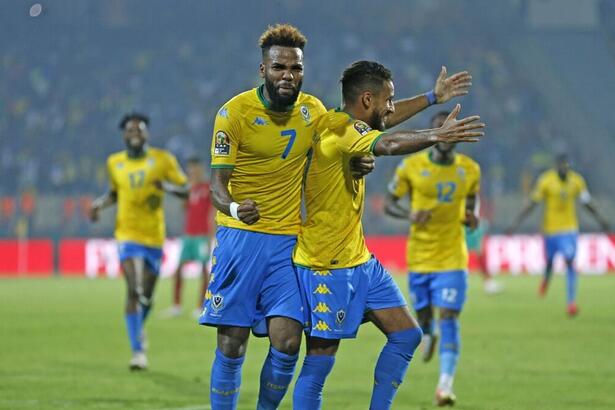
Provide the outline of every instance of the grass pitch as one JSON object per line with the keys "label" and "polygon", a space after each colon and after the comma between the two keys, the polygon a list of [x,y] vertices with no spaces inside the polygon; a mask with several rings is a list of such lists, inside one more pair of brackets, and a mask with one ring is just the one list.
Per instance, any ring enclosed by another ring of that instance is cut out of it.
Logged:
{"label": "grass pitch", "polygon": [[[214,330],[196,325],[190,314],[196,294],[196,281],[186,282],[186,315],[176,319],[161,319],[160,312],[171,303],[170,281],[162,280],[157,291],[157,304],[148,323],[150,371],[131,374],[126,367],[130,356],[123,320],[124,283],[120,280],[52,279],[0,280],[0,409],[163,409],[208,410],[209,373],[215,342]],[[468,302],[462,317],[462,353],[455,384],[458,400],[457,409],[477,410],[516,409],[615,409],[615,275],[599,277],[582,277],[580,281],[580,315],[574,319],[566,318],[563,277],[556,277],[546,300],[536,297],[537,277],[500,278],[506,287],[504,294],[490,296],[484,295],[479,277],[472,277]],[[356,340],[343,342],[334,368],[325,388],[323,409],[366,409],[370,398],[373,368],[385,338],[367,323]],[[396,398],[394,409],[431,409],[438,368],[437,356],[429,365],[422,363],[418,354]],[[255,409],[260,367],[268,348],[265,340],[251,339],[245,366],[239,409]],[[281,408],[291,409],[291,395],[289,391]],[[404,277],[400,281],[406,289]]]}

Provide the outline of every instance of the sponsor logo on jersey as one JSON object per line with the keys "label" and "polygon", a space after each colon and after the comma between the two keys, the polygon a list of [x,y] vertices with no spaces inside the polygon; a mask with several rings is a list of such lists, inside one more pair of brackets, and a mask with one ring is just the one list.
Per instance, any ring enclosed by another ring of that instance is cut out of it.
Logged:
{"label": "sponsor logo on jersey", "polygon": [[466,173],[465,169],[461,167],[457,167],[457,174],[462,180],[465,179]]}
{"label": "sponsor logo on jersey", "polygon": [[230,156],[230,140],[226,133],[222,131],[218,131],[215,135],[214,148],[214,155],[223,156]]}
{"label": "sponsor logo on jersey", "polygon": [[425,169],[423,169],[420,174],[423,177],[429,177],[431,175],[429,170]]}
{"label": "sponsor logo on jersey", "polygon": [[228,109],[226,107],[222,107],[218,112],[218,114],[220,117],[228,119],[229,118]]}
{"label": "sponsor logo on jersey", "polygon": [[122,169],[124,167],[124,163],[123,162],[119,162],[115,165],[116,169]]}
{"label": "sponsor logo on jersey", "polygon": [[301,105],[300,107],[300,111],[303,118],[306,123],[310,123],[311,117],[309,110],[306,105]]}
{"label": "sponsor logo on jersey", "polygon": [[331,272],[328,270],[324,270],[322,271],[314,271],[313,275],[316,276],[332,276]]}
{"label": "sponsor logo on jersey", "polygon": [[346,312],[342,309],[341,309],[336,312],[336,323],[337,325],[341,325],[345,319],[346,317]]}
{"label": "sponsor logo on jersey", "polygon": [[320,283],[315,290],[314,293],[319,294],[332,294],[332,292],[330,290],[326,285],[327,284]]}
{"label": "sponsor logo on jersey", "polygon": [[211,297],[211,305],[212,307],[216,312],[220,310],[223,306],[224,302],[224,298],[221,294],[216,294]]}
{"label": "sponsor logo on jersey", "polygon": [[325,321],[319,320],[313,328],[314,330],[323,331],[331,331],[331,329],[327,323]]}
{"label": "sponsor logo on jersey", "polygon": [[252,124],[255,125],[259,125],[264,126],[262,125],[267,125],[268,123],[264,118],[260,117],[257,116],[254,120]]}
{"label": "sponsor logo on jersey", "polygon": [[313,310],[314,313],[330,313],[331,311],[327,304],[323,302],[319,302]]}
{"label": "sponsor logo on jersey", "polygon": [[372,131],[372,128],[370,127],[365,123],[361,121],[355,121],[354,126],[355,130],[361,135],[364,136],[371,131]]}

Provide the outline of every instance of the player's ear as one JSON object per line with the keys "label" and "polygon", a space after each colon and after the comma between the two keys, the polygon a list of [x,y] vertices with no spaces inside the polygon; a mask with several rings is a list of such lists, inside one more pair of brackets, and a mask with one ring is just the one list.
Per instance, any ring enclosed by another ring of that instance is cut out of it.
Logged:
{"label": "player's ear", "polygon": [[364,109],[368,109],[371,107],[372,103],[373,96],[371,92],[370,91],[366,91],[361,94],[361,102],[364,108]]}
{"label": "player's ear", "polygon": [[265,65],[264,63],[260,63],[259,68],[259,74],[260,78],[265,78]]}

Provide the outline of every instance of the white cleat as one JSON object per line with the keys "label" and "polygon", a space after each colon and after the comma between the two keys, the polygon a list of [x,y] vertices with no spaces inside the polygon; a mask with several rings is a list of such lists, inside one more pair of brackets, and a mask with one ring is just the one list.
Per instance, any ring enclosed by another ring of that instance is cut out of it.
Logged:
{"label": "white cleat", "polygon": [[130,370],[136,371],[140,371],[148,369],[147,368],[147,358],[144,352],[134,352],[132,357],[130,361],[129,362],[129,366]]}
{"label": "white cleat", "polygon": [[497,294],[502,292],[504,288],[503,285],[493,279],[487,279],[484,283],[484,290],[486,294],[492,295]]}
{"label": "white cleat", "polygon": [[182,307],[177,305],[173,305],[165,310],[161,313],[161,317],[164,318],[168,319],[172,318],[176,318],[182,315],[183,312]]}
{"label": "white cleat", "polygon": [[424,334],[422,340],[421,347],[422,345],[422,362],[429,362],[433,356],[436,347],[438,342],[438,334]]}
{"label": "white cleat", "polygon": [[456,401],[456,397],[452,390],[448,389],[443,389],[439,388],[436,390],[434,402],[436,406],[440,407],[449,406],[453,406]]}

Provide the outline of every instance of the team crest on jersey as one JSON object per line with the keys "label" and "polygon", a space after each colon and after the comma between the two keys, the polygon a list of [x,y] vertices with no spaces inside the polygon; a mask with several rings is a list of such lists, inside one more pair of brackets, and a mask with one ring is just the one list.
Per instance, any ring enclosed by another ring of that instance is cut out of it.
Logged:
{"label": "team crest on jersey", "polygon": [[257,116],[254,120],[252,124],[255,125],[266,125],[268,124],[266,120],[264,118]]}
{"label": "team crest on jersey", "polygon": [[311,115],[306,105],[301,105],[300,107],[300,111],[303,118],[306,123],[309,123],[311,120]]}
{"label": "team crest on jersey", "polygon": [[336,312],[336,323],[337,325],[341,325],[345,319],[346,317],[346,312],[342,309],[341,309]]}
{"label": "team crest on jersey", "polygon": [[361,121],[355,121],[354,126],[355,130],[360,133],[363,137],[364,136],[371,131],[372,131],[372,128],[370,127],[365,123]]}
{"label": "team crest on jersey", "polygon": [[219,110],[218,114],[220,117],[228,119],[229,117],[228,113],[228,109],[225,107],[223,107]]}
{"label": "team crest on jersey", "polygon": [[211,305],[214,310],[216,312],[220,310],[223,306],[224,298],[221,294],[216,294],[212,296],[211,301]]}
{"label": "team crest on jersey", "polygon": [[222,131],[218,131],[215,135],[214,151],[214,155],[222,156],[226,156],[230,155],[230,140],[226,133]]}

